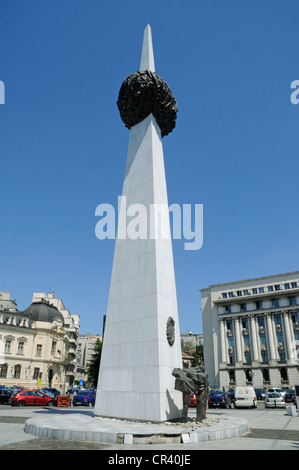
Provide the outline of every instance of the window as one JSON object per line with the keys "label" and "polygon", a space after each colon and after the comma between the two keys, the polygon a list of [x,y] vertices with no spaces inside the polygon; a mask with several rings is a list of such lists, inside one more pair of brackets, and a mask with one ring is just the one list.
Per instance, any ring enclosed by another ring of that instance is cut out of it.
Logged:
{"label": "window", "polygon": [[290,284],[289,283],[285,283],[284,286],[285,289],[290,289]]}
{"label": "window", "polygon": [[265,320],[264,316],[259,316],[257,317],[258,321],[258,325],[261,327],[264,327],[265,325]]}
{"label": "window", "polygon": [[280,369],[281,381],[284,382],[288,382],[287,370],[285,368],[281,368],[283,369]]}
{"label": "window", "polygon": [[253,375],[251,370],[246,370],[245,373],[246,379],[249,383],[250,382],[253,380]]}
{"label": "window", "polygon": [[243,290],[243,295],[249,295],[249,291],[250,290],[247,289]]}
{"label": "window", "polygon": [[6,378],[7,376],[8,365],[6,364],[0,364],[0,378]]}
{"label": "window", "polygon": [[18,354],[23,354],[24,352],[24,342],[21,342],[21,340],[18,344]]}
{"label": "window", "polygon": [[234,339],[231,335],[228,339],[228,346],[230,347],[234,347]]}
{"label": "window", "polygon": [[250,346],[250,340],[249,335],[244,335],[244,345],[249,346]]}
{"label": "window", "polygon": [[[251,362],[251,356],[250,351],[246,351],[244,355],[245,356],[245,360],[246,364],[250,364]],[[250,381],[251,379],[252,378],[248,379],[246,379]]]}
{"label": "window", "polygon": [[257,288],[253,288],[252,291],[253,294],[257,294],[258,293]]}
{"label": "window", "polygon": [[237,291],[237,296],[242,296],[242,291],[240,290]]}
{"label": "window", "polygon": [[42,351],[42,346],[41,344],[37,344],[36,355],[37,356],[39,356],[40,358]]}
{"label": "window", "polygon": [[242,323],[242,328],[247,329],[248,327],[248,318],[243,318],[241,319]]}
{"label": "window", "polygon": [[285,350],[283,349],[279,349],[278,351],[279,357],[279,361],[283,361],[282,362],[286,361],[286,357]]}
{"label": "window", "polygon": [[296,298],[294,297],[289,297],[289,305],[291,306],[292,305],[296,305]]}
{"label": "window", "polygon": [[259,293],[264,293],[264,287],[260,287],[258,290],[259,290]]}
{"label": "window", "polygon": [[10,353],[11,351],[11,345],[12,341],[8,339],[8,340],[5,341],[5,350],[4,352],[6,353]]}
{"label": "window", "polygon": [[258,336],[260,336],[260,341],[261,345],[265,345],[267,344],[266,335],[265,333],[262,333]]}
{"label": "window", "polygon": [[38,379],[39,377],[39,373],[40,369],[38,368],[34,368],[33,380],[34,379]]}
{"label": "window", "polygon": [[281,315],[277,314],[275,315],[274,316],[274,321],[275,325],[280,326],[281,326]]}
{"label": "window", "polygon": [[261,350],[261,355],[262,361],[263,363],[267,363],[268,361],[268,354],[267,350],[263,350],[262,352]]}
{"label": "window", "polygon": [[279,284],[274,286],[275,287],[275,291],[277,291],[281,290],[281,286]]}
{"label": "window", "polygon": [[56,347],[57,343],[56,341],[52,341],[51,354],[52,356],[55,355],[56,351]]}
{"label": "window", "polygon": [[279,307],[279,300],[277,299],[272,299],[272,308],[275,308]]}
{"label": "window", "polygon": [[227,326],[227,330],[232,331],[233,329],[232,321],[231,320],[227,320],[227,324],[226,322]]}
{"label": "window", "polygon": [[222,293],[222,298],[227,298],[227,293]]}
{"label": "window", "polygon": [[264,369],[262,370],[263,380],[265,382],[270,382],[269,375],[269,371],[268,369]]}
{"label": "window", "polygon": [[233,294],[233,293],[234,292],[229,292],[228,294],[231,299],[234,295]]}
{"label": "window", "polygon": [[262,301],[257,301],[256,303],[256,307],[257,311],[258,309],[262,309],[263,308],[263,304]]}
{"label": "window", "polygon": [[258,325],[261,326],[265,326],[265,317],[259,316],[257,318]]}
{"label": "window", "polygon": [[283,334],[282,332],[277,332],[277,339],[278,343],[284,343],[284,339]]}
{"label": "window", "polygon": [[292,282],[291,285],[292,288],[297,288],[297,282]]}
{"label": "window", "polygon": [[241,311],[246,311],[247,310],[247,306],[245,302],[244,304],[241,304],[240,307]]}
{"label": "window", "polygon": [[225,309],[225,313],[231,313],[231,306],[226,306]]}
{"label": "window", "polygon": [[291,315],[292,323],[298,323],[299,321],[298,312],[292,312]]}
{"label": "window", "polygon": [[14,378],[15,378],[19,379],[21,375],[21,366],[22,365],[18,364],[16,366],[15,364],[14,371]]}
{"label": "window", "polygon": [[273,292],[274,290],[273,286],[268,286],[268,292]]}

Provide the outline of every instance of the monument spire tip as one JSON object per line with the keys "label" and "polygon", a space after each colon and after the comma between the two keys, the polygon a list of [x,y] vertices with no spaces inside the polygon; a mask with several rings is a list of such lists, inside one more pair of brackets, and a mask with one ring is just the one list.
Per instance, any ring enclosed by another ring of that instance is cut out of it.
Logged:
{"label": "monument spire tip", "polygon": [[148,23],[144,31],[143,42],[142,50],[140,67],[140,71],[149,70],[153,72],[155,72],[155,67],[153,50],[152,37],[151,28],[149,24]]}

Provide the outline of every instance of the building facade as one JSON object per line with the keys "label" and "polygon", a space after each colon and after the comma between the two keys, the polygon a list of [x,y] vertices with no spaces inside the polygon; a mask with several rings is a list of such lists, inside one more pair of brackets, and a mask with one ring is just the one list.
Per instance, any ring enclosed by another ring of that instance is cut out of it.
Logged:
{"label": "building facade", "polygon": [[77,362],[78,362],[77,369],[77,377],[76,375],[77,380],[82,380],[87,383],[88,377],[88,365],[91,360],[94,353],[94,349],[98,340],[102,341],[103,337],[102,336],[88,333],[84,335],[79,335],[78,343],[78,347]]}
{"label": "building facade", "polygon": [[187,333],[181,333],[181,343],[190,345],[190,349],[195,348],[200,345],[203,344],[203,334],[195,334],[190,331]]}
{"label": "building facade", "polygon": [[16,385],[31,389],[46,387],[54,387],[63,392],[67,387],[67,377],[63,359],[70,349],[70,343],[64,327],[64,318],[57,308],[43,300],[32,304],[24,311],[18,311],[15,305],[5,303],[5,307],[0,307],[0,384],[9,387]]}
{"label": "building facade", "polygon": [[257,388],[263,388],[271,386],[282,387],[290,387],[299,382],[299,271],[289,273],[215,285],[201,290],[205,368],[209,376],[209,381],[212,388],[224,387],[226,389],[237,386],[252,385]]}
{"label": "building facade", "polygon": [[55,306],[61,314],[63,318],[63,326],[68,338],[69,342],[69,346],[68,350],[67,355],[64,359],[66,363],[66,369],[67,381],[68,387],[72,387],[77,376],[78,358],[77,359],[78,349],[78,342],[80,326],[80,316],[77,314],[71,314],[69,310],[65,306],[61,298],[55,297],[55,292],[49,292],[48,294],[44,293],[33,293],[32,302],[36,302],[43,301],[47,302],[51,305]]}

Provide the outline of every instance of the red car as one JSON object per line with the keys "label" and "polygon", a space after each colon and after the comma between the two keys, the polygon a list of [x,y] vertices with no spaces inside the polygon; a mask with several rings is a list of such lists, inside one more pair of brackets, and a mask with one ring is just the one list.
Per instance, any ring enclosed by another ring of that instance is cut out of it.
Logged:
{"label": "red car", "polygon": [[189,406],[192,407],[192,406],[196,406],[196,395],[192,392],[190,395],[190,401]]}
{"label": "red car", "polygon": [[13,406],[26,406],[24,405],[34,406],[38,405],[43,406],[55,406],[56,400],[53,398],[38,390],[22,390],[11,396],[9,402]]}

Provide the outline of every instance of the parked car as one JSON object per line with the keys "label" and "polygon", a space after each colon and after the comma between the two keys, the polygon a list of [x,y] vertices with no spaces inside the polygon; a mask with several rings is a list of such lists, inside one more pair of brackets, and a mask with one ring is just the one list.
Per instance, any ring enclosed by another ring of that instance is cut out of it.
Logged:
{"label": "parked car", "polygon": [[263,389],[257,388],[253,389],[255,390],[257,400],[264,400],[266,396],[266,391]]}
{"label": "parked car", "polygon": [[55,406],[56,402],[55,398],[52,397],[38,390],[23,390],[10,396],[9,402],[11,406],[49,406]]}
{"label": "parked car", "polygon": [[236,387],[235,392],[234,408],[256,408],[257,406],[257,400],[255,391],[253,387]]}
{"label": "parked car", "polygon": [[296,397],[295,390],[287,390],[284,398],[285,400],[285,402],[291,402],[295,403],[296,399]]}
{"label": "parked car", "polygon": [[265,406],[265,408],[272,407],[285,407],[286,405],[286,403],[284,397],[280,394],[282,393],[274,392],[270,392],[266,394],[266,397],[264,402]]}
{"label": "parked car", "polygon": [[195,393],[192,392],[190,395],[190,401],[189,406],[191,407],[195,407],[196,405],[196,397]]}
{"label": "parked car", "polygon": [[224,392],[218,391],[214,391],[209,394],[208,399],[208,408],[222,407],[227,408],[231,408],[231,400],[229,396]]}
{"label": "parked car", "polygon": [[60,391],[57,390],[57,389],[49,387],[44,387],[40,390],[47,394],[48,393],[52,394],[56,398],[60,395]]}
{"label": "parked car", "polygon": [[73,406],[82,405],[86,406],[90,406],[90,407],[95,405],[96,392],[93,391],[81,390],[73,397]]}
{"label": "parked car", "polygon": [[80,391],[80,388],[78,387],[75,387],[68,389],[68,393],[70,394],[74,394]]}
{"label": "parked car", "polygon": [[3,404],[8,404],[10,397],[12,393],[12,391],[5,388],[1,388],[0,391],[0,403]]}
{"label": "parked car", "polygon": [[286,390],[279,388],[275,388],[271,387],[266,390],[267,393],[280,393],[282,397],[284,397],[286,393]]}

